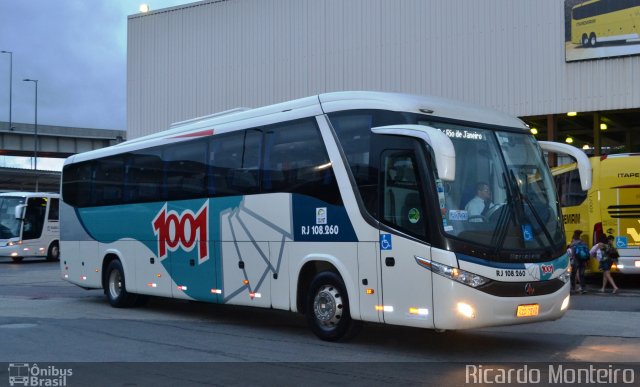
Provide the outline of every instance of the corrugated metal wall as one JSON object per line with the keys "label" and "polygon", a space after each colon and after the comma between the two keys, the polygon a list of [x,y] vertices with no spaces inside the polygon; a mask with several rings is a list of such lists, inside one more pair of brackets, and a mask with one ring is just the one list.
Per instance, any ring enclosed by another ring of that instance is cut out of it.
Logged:
{"label": "corrugated metal wall", "polygon": [[640,106],[640,56],[566,63],[564,49],[564,0],[230,0],[201,2],[142,15],[130,16],[128,24],[128,137],[132,138],[165,129],[171,123],[240,106],[255,107],[329,91],[350,90],[384,90],[443,96],[487,106],[518,116],[567,112],[635,108]]}

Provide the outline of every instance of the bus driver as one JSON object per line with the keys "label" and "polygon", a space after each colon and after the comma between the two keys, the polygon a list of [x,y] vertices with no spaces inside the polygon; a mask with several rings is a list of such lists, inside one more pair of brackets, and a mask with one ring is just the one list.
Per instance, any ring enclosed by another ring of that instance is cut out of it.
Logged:
{"label": "bus driver", "polygon": [[469,201],[464,209],[468,212],[469,222],[484,222],[484,217],[491,208],[496,205],[491,200],[491,191],[487,182],[478,182],[476,189],[476,196]]}

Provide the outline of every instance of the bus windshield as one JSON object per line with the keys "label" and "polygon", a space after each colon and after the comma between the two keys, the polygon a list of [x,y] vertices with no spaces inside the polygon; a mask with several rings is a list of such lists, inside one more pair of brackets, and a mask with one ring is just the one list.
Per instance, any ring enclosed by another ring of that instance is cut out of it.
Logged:
{"label": "bus windshield", "polygon": [[17,205],[24,204],[25,202],[24,198],[16,197],[0,197],[0,239],[7,239],[19,237],[21,221],[15,218],[15,209]]}
{"label": "bus windshield", "polygon": [[527,134],[492,130],[439,123],[428,123],[441,130],[451,138],[456,152],[456,179],[451,182],[437,181],[444,232],[455,238],[495,248],[496,252],[502,250],[547,250],[551,247],[555,249],[564,242],[557,201],[551,178],[542,154],[533,137]]}

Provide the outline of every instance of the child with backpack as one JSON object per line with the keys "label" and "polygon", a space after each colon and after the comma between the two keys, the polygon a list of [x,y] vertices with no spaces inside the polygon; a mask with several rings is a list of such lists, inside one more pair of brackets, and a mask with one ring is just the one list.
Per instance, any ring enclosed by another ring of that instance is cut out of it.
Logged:
{"label": "child with backpack", "polygon": [[581,230],[575,230],[571,242],[569,246],[571,253],[572,270],[571,273],[571,285],[572,291],[575,291],[576,283],[576,279],[578,280],[580,285],[576,290],[582,294],[587,293],[584,274],[587,263],[590,257],[590,252],[586,243],[580,239],[582,232]]}

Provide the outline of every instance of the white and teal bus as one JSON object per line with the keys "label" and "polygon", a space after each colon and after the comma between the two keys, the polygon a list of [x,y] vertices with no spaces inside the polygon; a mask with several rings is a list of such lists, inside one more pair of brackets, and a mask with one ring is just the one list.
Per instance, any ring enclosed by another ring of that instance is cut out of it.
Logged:
{"label": "white and teal bus", "polygon": [[[324,94],[251,110],[237,109],[172,125],[169,130],[106,148],[69,157],[63,167],[61,217],[62,276],[83,288],[103,288],[112,307],[132,306],[149,295],[304,312],[314,333],[326,341],[349,337],[361,321],[446,330],[516,324],[561,318],[569,303],[569,275],[563,226],[554,184],[539,144],[520,120],[495,112],[442,99],[378,92],[341,92]],[[475,216],[465,209],[480,181],[493,191],[491,210]],[[580,153],[575,147],[547,144],[561,151]],[[584,174],[584,184],[589,185],[590,174]]]}

